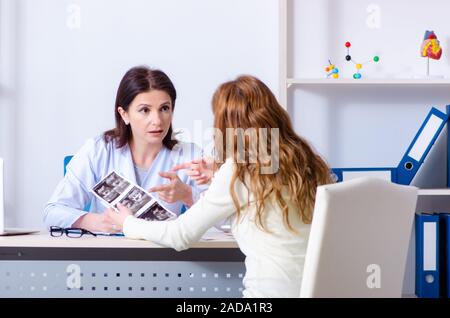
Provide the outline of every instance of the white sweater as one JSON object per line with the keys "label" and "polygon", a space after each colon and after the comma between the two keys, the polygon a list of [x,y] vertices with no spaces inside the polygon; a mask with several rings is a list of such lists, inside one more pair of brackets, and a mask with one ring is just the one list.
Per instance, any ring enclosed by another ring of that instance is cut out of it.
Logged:
{"label": "white sweater", "polygon": [[[189,248],[190,244],[197,242],[208,229],[222,220],[231,216],[231,230],[241,250],[245,255],[246,272],[243,282],[245,289],[243,293],[243,297],[299,297],[302,274],[310,226],[303,223],[296,214],[291,213],[290,220],[291,224],[299,233],[293,233],[284,226],[281,210],[278,205],[271,202],[266,202],[266,224],[271,233],[263,231],[256,225],[255,218],[256,207],[252,202],[253,196],[249,196],[245,187],[241,182],[237,181],[235,187],[241,206],[241,220],[237,221],[234,204],[229,191],[231,179],[235,167],[231,160],[227,160],[216,173],[209,188],[199,200],[187,211],[176,219],[169,221],[147,221],[130,216],[125,219],[123,229],[125,236],[129,238],[149,240],[175,249],[179,251]],[[287,193],[282,195],[289,205],[289,209],[293,212],[295,208]]]}

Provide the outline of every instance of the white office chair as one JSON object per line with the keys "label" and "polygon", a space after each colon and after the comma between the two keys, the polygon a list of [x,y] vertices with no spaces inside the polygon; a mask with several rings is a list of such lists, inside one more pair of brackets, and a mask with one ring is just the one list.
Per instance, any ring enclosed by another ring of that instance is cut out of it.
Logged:
{"label": "white office chair", "polygon": [[300,297],[401,297],[407,255],[414,217],[417,198],[417,188],[399,185],[375,178],[360,178],[341,183],[319,186],[317,192],[314,213],[305,261]]}

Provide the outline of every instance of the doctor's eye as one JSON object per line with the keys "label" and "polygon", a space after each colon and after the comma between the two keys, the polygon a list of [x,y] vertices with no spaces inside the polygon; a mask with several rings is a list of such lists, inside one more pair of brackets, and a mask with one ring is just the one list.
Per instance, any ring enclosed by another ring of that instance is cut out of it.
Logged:
{"label": "doctor's eye", "polygon": [[140,109],[140,113],[141,112],[145,114],[149,113],[150,111],[151,110],[147,107],[142,107],[144,108]]}
{"label": "doctor's eye", "polygon": [[169,112],[170,110],[170,106],[166,105],[162,106],[160,110],[163,112]]}

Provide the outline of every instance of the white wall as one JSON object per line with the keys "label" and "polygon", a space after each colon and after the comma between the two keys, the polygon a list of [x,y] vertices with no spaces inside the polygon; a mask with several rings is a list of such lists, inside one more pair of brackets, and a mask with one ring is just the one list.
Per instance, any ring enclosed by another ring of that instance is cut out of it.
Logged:
{"label": "white wall", "polygon": [[[201,120],[205,129],[213,123],[209,100],[218,84],[244,73],[256,75],[264,81],[277,93],[278,81],[278,3],[273,0],[81,0],[66,1],[58,0],[0,0],[0,124],[0,155],[6,159],[6,184],[7,225],[14,226],[42,227],[42,209],[62,175],[62,160],[65,155],[75,153],[87,138],[100,134],[113,125],[113,108],[117,86],[125,71],[132,66],[144,64],[164,70],[173,80],[178,93],[174,122],[174,128],[185,128],[193,133],[194,121]],[[190,136],[196,142],[199,136]],[[81,16],[77,20],[78,9]]]}

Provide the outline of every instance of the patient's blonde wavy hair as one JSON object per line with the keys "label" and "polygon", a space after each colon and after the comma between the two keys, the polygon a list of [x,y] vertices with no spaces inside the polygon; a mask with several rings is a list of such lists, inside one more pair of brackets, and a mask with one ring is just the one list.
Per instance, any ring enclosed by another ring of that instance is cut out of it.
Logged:
{"label": "patient's blonde wavy hair", "polygon": [[[266,200],[273,195],[283,212],[283,220],[288,229],[295,232],[289,221],[288,206],[282,195],[282,189],[286,188],[293,201],[298,208],[296,212],[306,224],[311,223],[317,185],[332,183],[329,167],[322,158],[314,152],[307,142],[295,133],[288,114],[280,105],[271,91],[263,82],[253,76],[240,76],[236,80],[224,83],[217,89],[213,96],[212,105],[214,116],[214,127],[221,132],[215,136],[215,146],[217,158],[223,158],[223,154],[230,154],[236,165],[236,169],[233,175],[230,187],[230,191],[239,219],[241,212],[234,186],[236,181],[240,180],[254,196],[256,200],[257,223],[264,230],[268,231],[264,222],[264,211]],[[227,142],[227,128],[240,128],[244,130],[254,130],[258,139],[265,138],[260,129],[265,128],[269,131],[273,129],[278,129],[279,137],[277,141],[273,136],[266,141],[266,149],[256,148],[248,135],[233,134],[233,143]],[[260,170],[270,164],[263,160],[262,152],[266,153],[279,163],[278,169],[275,173],[264,174]],[[241,136],[244,147],[239,151],[237,147]],[[257,160],[247,160],[256,156]],[[224,162],[220,162],[216,165],[220,166]]]}

